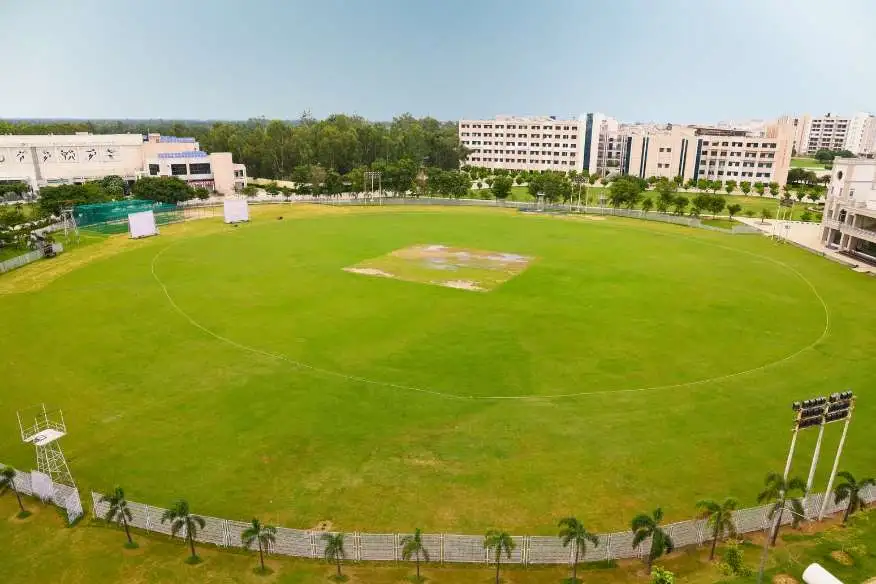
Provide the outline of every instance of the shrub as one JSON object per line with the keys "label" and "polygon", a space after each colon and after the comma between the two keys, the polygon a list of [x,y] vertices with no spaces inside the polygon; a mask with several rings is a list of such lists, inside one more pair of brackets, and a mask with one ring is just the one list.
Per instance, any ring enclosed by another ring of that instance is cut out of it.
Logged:
{"label": "shrub", "polygon": [[812,220],[812,214],[807,210],[802,213],[800,219],[805,222],[808,222]]}
{"label": "shrub", "polygon": [[750,218],[755,216],[755,214],[754,210],[750,209],[746,209],[743,213],[745,216]]}
{"label": "shrub", "polygon": [[670,571],[664,569],[658,566],[654,566],[651,573],[651,584],[674,584],[674,574]]}
{"label": "shrub", "polygon": [[744,562],[744,556],[742,546],[737,542],[733,541],[728,544],[723,553],[722,557],[723,561],[719,564],[719,569],[724,575],[743,576],[750,576],[752,571]]}

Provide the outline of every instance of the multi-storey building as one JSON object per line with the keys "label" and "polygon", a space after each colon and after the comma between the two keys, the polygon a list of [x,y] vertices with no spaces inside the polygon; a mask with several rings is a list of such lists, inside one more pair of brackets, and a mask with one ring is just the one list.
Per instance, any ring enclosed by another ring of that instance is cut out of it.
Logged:
{"label": "multi-storey building", "polygon": [[794,137],[794,126],[786,121],[761,125],[755,130],[648,124],[620,124],[614,119],[598,113],[589,113],[576,120],[558,120],[552,117],[522,118],[500,116],[493,120],[460,120],[459,139],[471,151],[465,163],[476,166],[514,170],[575,170],[603,176],[620,173],[646,178],[654,176],[671,178],[725,180],[786,183]]}
{"label": "multi-storey building", "polygon": [[865,113],[859,113],[854,116],[850,120],[844,145],[844,149],[848,150],[857,155],[869,156],[876,153],[876,116]]}
{"label": "multi-storey building", "polygon": [[828,190],[822,222],[822,243],[828,247],[870,263],[876,262],[876,160],[868,159],[835,159],[832,170],[833,174]]}
{"label": "multi-storey building", "polygon": [[814,155],[819,149],[838,150],[848,150],[857,155],[871,155],[876,153],[876,117],[868,113],[860,112],[850,116],[842,116],[829,113],[824,116],[814,118],[807,114],[794,119],[797,126],[797,134],[795,140],[796,151],[802,155]]}
{"label": "multi-storey building", "polygon": [[786,123],[773,123],[756,132],[741,130],[694,126],[676,126],[668,125],[663,128],[634,133],[626,137],[627,144],[622,173],[645,178],[653,176],[670,178],[681,176],[685,181],[702,179],[743,182],[776,182],[782,185],[786,183],[793,143],[793,126]]}
{"label": "multi-storey building", "polygon": [[144,135],[136,134],[95,135],[87,133],[78,133],[74,135],[0,135],[0,181],[19,181],[27,183],[36,193],[43,186],[90,181],[114,174],[131,181],[144,176],[176,176],[196,186],[202,186],[224,194],[231,194],[246,185],[247,175],[244,165],[233,163],[230,153],[203,153],[194,139],[162,136],[155,134]]}
{"label": "multi-storey building", "polygon": [[586,128],[592,123],[582,119],[572,120],[560,120],[553,117],[522,117],[498,116],[492,120],[460,120],[458,125],[459,137],[462,144],[471,151],[465,163],[475,166],[516,170],[580,170],[584,169],[585,138]]}

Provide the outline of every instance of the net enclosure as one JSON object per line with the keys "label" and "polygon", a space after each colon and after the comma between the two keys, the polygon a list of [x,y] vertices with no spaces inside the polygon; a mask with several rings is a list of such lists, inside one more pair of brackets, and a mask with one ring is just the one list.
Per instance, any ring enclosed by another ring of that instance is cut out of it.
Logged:
{"label": "net enclosure", "polygon": [[91,204],[76,205],[73,210],[73,217],[78,228],[105,233],[123,233],[128,231],[128,215],[145,211],[153,211],[156,225],[162,225],[184,221],[184,215],[183,210],[173,203],[160,203],[148,200],[130,199],[125,200]]}

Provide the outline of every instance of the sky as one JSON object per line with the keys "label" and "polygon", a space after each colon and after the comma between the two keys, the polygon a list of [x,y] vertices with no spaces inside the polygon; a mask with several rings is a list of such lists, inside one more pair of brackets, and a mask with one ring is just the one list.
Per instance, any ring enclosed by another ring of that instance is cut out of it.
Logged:
{"label": "sky", "polygon": [[3,56],[0,67],[0,117],[242,119],[261,116],[296,120],[305,109],[319,119],[333,113],[357,114],[372,120],[386,120],[403,113],[452,120],[508,114],[573,116],[600,111],[624,121],[695,122],[773,118],[783,114],[876,111],[876,33],[876,1],[859,0],[401,0],[0,0]]}

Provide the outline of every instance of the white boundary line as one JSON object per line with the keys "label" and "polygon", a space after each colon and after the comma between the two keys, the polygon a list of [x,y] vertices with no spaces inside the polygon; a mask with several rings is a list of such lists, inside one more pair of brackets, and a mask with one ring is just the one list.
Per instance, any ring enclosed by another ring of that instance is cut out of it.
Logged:
{"label": "white boundary line", "polygon": [[[802,353],[811,349],[821,342],[830,334],[830,314],[828,306],[814,285],[796,269],[776,259],[745,250],[730,247],[707,241],[700,241],[703,244],[769,261],[791,272],[806,284],[820,303],[823,309],[825,318],[825,326],[818,338],[811,343],[780,359],[760,366],[737,372],[709,378],[673,384],[635,388],[537,395],[497,396],[466,396],[418,387],[371,379],[322,368],[292,359],[285,355],[267,351],[241,343],[218,334],[194,319],[177,304],[156,272],[156,263],[165,251],[187,240],[179,240],[159,250],[151,260],[151,274],[160,287],[172,308],[193,326],[220,341],[241,350],[272,359],[285,362],[295,367],[324,375],[364,384],[431,395],[449,399],[473,401],[482,400],[494,401],[503,400],[543,400],[623,393],[636,393],[692,387],[739,377],[770,368],[793,359]],[[680,234],[654,232],[632,227],[637,230],[660,236],[685,237]],[[393,212],[386,215],[408,214]],[[593,223],[601,228],[607,225]],[[377,216],[370,214],[363,216]]]}

